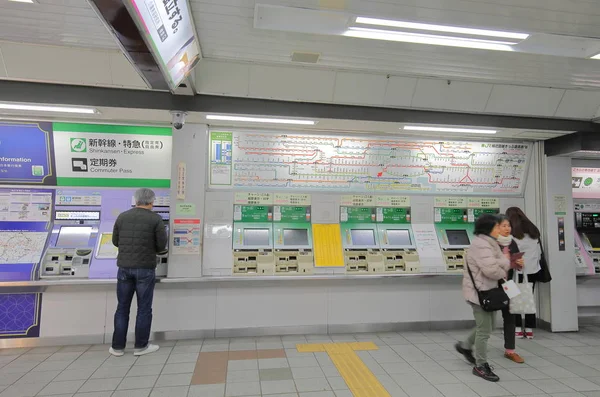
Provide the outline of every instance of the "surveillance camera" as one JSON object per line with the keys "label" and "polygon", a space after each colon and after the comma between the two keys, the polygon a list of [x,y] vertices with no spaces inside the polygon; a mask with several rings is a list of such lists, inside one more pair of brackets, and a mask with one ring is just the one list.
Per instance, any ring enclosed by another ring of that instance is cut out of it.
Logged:
{"label": "surveillance camera", "polygon": [[187,112],[183,111],[171,111],[172,120],[172,124],[174,128],[178,130],[182,129],[185,124],[185,119],[187,115]]}

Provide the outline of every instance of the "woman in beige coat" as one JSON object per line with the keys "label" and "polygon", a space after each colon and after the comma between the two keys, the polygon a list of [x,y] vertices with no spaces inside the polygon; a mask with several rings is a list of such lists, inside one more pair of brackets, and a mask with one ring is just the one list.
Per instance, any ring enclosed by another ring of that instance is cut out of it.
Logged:
{"label": "woman in beige coat", "polygon": [[[500,233],[501,218],[491,214],[483,214],[476,220],[474,232],[475,236],[467,252],[467,264],[464,271],[462,288],[464,297],[472,308],[476,324],[475,328],[465,341],[456,345],[456,349],[470,362],[476,365],[473,369],[473,374],[489,381],[496,382],[500,379],[492,370],[488,363],[487,354],[487,344],[493,329],[495,313],[485,311],[481,308],[477,292],[473,285],[467,267],[471,270],[478,291],[485,291],[498,287],[499,281],[505,278],[510,267],[510,253],[503,253],[496,239]],[[473,354],[473,347],[475,351],[475,358]]]}

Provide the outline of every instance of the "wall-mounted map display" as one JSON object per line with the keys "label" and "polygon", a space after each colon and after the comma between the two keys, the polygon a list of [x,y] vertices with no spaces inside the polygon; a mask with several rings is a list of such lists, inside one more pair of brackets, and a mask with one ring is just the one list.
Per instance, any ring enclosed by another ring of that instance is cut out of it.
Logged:
{"label": "wall-mounted map display", "polygon": [[[526,176],[533,144],[525,142],[472,142],[392,139],[311,135],[294,133],[282,134],[259,132],[227,132],[212,131],[210,146],[213,152],[209,158],[210,187],[216,189],[230,188],[243,189],[281,189],[286,188],[323,191],[389,192],[393,193],[487,195],[522,195],[525,186]],[[223,137],[227,137],[225,145]]]}

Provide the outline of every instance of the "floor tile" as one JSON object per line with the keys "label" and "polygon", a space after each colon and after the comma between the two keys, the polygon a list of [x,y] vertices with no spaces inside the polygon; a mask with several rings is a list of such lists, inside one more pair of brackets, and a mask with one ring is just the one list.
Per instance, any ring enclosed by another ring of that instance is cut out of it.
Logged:
{"label": "floor tile", "polygon": [[114,391],[122,380],[122,378],[109,378],[107,379],[91,379],[85,382],[79,391],[80,392],[111,391]]}
{"label": "floor tile", "polygon": [[229,383],[252,382],[260,382],[259,374],[259,370],[245,370],[243,371],[229,371],[227,374],[226,382]]}
{"label": "floor tile", "polygon": [[[269,381],[290,380],[294,380],[293,373],[292,375],[293,370],[289,368],[275,368],[271,369],[263,369],[259,371],[260,379],[262,381]],[[320,373],[322,373],[319,368]]]}
{"label": "floor tile", "polygon": [[199,354],[197,353],[188,353],[184,354],[171,354],[167,361],[167,364],[188,363],[190,362],[195,363],[198,359]]}
{"label": "floor tile", "polygon": [[91,377],[91,376],[95,371],[95,369],[92,368],[88,369],[84,369],[78,370],[72,369],[68,369],[60,373],[54,380],[57,381],[80,380],[86,380]]}
{"label": "floor tile", "polygon": [[260,395],[261,391],[261,387],[259,382],[246,382],[242,383],[234,383],[226,384],[226,390],[225,397],[233,397],[255,395]]}
{"label": "floor tile", "polygon": [[236,361],[229,361],[227,365],[227,369],[232,371],[245,370],[258,369],[258,360],[240,360]]}
{"label": "floor tile", "polygon": [[111,396],[112,397],[148,397],[152,391],[151,387],[146,389],[126,390],[118,390],[114,392]]}
{"label": "floor tile", "polygon": [[187,363],[167,364],[166,364],[162,370],[162,374],[176,374],[189,373],[193,373],[196,365],[196,362],[185,362]]}
{"label": "floor tile", "polygon": [[148,388],[152,388],[155,384],[158,378],[158,375],[149,375],[151,376],[128,377],[124,378],[117,388],[117,390],[143,389]]}
{"label": "floor tile", "polygon": [[192,378],[192,374],[191,373],[187,374],[164,374],[159,377],[156,383],[155,387],[183,386],[189,386],[191,382]]}
{"label": "floor tile", "polygon": [[479,395],[474,391],[466,385],[461,383],[462,384],[449,384],[437,385],[436,388],[446,397],[479,397]]}
{"label": "floor tile", "polygon": [[294,379],[317,378],[324,377],[325,375],[323,371],[320,367],[317,366],[313,367],[309,367],[291,368],[291,372]]}
{"label": "floor tile", "polygon": [[159,375],[165,366],[161,365],[157,365],[137,366],[133,365],[130,369],[128,373],[127,371],[126,377],[148,376],[153,375]]}
{"label": "floor tile", "polygon": [[154,388],[151,393],[149,397],[187,397],[189,389],[189,386],[175,386],[171,387],[162,387]]}
{"label": "floor tile", "polygon": [[272,359],[259,359],[258,361],[259,369],[285,368],[290,367],[288,363],[288,360],[283,358],[274,358]]}
{"label": "floor tile", "polygon": [[223,397],[225,393],[225,384],[217,384],[213,385],[194,385],[190,386],[189,391],[188,397]]}
{"label": "floor tile", "polygon": [[510,392],[516,395],[524,395],[541,394],[542,392],[540,389],[525,381],[502,381],[501,377],[501,386]]}
{"label": "floor tile", "polygon": [[308,378],[306,379],[297,379],[294,381],[296,385],[298,392],[308,392],[325,391],[332,390],[332,389],[327,379],[323,378]]}
{"label": "floor tile", "polygon": [[529,384],[530,383],[538,388],[544,392],[549,394],[560,393],[573,392],[573,389],[558,381],[553,379],[541,379],[539,380],[529,380]]}
{"label": "floor tile", "polygon": [[495,397],[512,396],[512,394],[501,386],[501,382],[497,383],[492,383],[485,381],[481,381],[483,382],[471,383],[466,384],[476,393],[482,397]]}
{"label": "floor tile", "polygon": [[582,378],[565,378],[558,380],[562,383],[566,385],[574,390],[579,392],[596,391],[600,391],[600,385],[594,383],[586,379]]}
{"label": "floor tile", "polygon": [[68,381],[52,382],[47,385],[38,395],[42,396],[51,395],[62,394],[75,393],[81,388],[85,381],[81,380],[77,380],[73,381]]}
{"label": "floor tile", "polygon": [[1,393],[0,392],[0,397],[30,397],[35,396],[47,385],[43,384],[24,384],[20,385],[13,385],[7,388]]}
{"label": "floor tile", "polygon": [[261,381],[260,384],[263,395],[267,395],[288,393],[292,393],[296,392],[296,386],[293,380],[277,380],[275,381]]}

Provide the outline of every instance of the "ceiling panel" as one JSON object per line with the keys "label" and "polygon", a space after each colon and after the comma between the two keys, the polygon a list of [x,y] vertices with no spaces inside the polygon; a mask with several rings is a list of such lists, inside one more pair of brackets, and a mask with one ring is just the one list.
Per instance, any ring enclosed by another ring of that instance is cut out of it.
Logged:
{"label": "ceiling panel", "polygon": [[61,46],[69,46],[108,49],[117,49],[118,47],[113,38],[86,0],[38,0],[39,4],[18,3],[7,1],[0,1],[0,40],[4,41]]}
{"label": "ceiling panel", "polygon": [[[348,70],[372,71],[409,76],[422,76],[563,88],[600,88],[600,61],[593,60],[453,48],[402,43],[396,43],[341,37],[279,32],[254,29],[253,23],[255,3],[318,8],[319,0],[190,0],[199,34],[204,57],[211,59],[223,59],[273,63],[291,63],[291,52],[300,51],[321,53],[318,66]],[[378,0],[345,0],[346,11],[354,14],[388,18],[518,31],[600,37],[600,3],[596,0],[418,0]]]}

